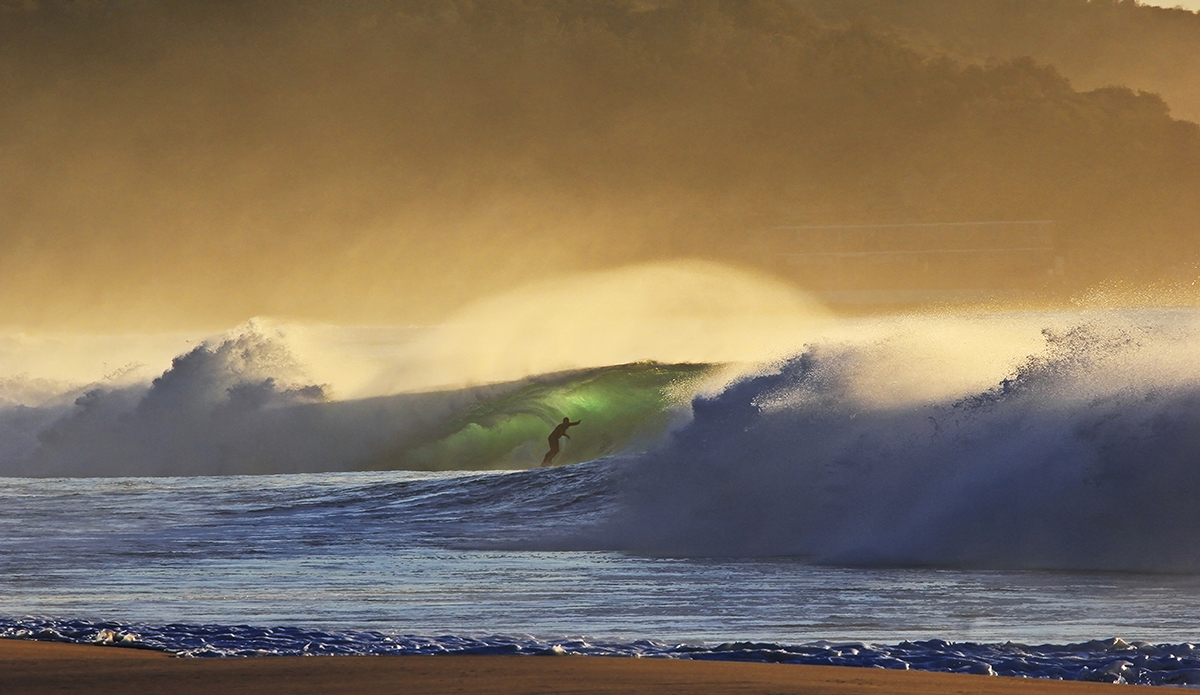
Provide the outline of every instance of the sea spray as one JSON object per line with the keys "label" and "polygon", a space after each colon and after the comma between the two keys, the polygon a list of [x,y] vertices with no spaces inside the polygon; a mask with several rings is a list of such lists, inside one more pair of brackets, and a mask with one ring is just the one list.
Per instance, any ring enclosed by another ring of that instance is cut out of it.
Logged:
{"label": "sea spray", "polygon": [[0,459],[1,474],[29,476],[158,476],[267,474],[403,468],[421,470],[516,468],[535,466],[544,452],[546,434],[564,411],[588,419],[589,427],[575,437],[562,458],[564,463],[645,450],[686,413],[686,404],[711,369],[705,365],[664,365],[650,362],[575,370],[483,385],[346,400],[331,399],[327,385],[314,383],[283,333],[254,324],[198,346],[180,356],[151,384],[93,385],[64,403],[0,408],[0,426],[10,431]]}
{"label": "sea spray", "polygon": [[[674,261],[566,276],[553,283],[536,283],[469,305],[437,327],[350,327],[289,325],[263,318],[197,343],[172,335],[152,338],[82,337],[0,335],[0,357],[24,372],[0,374],[0,475],[73,476],[261,474],[390,468],[475,469],[537,465],[549,430],[568,409],[589,420],[561,463],[646,449],[686,414],[686,404],[699,386],[696,377],[714,358],[751,362],[788,353],[830,321],[827,312],[796,288],[747,271],[699,261]],[[190,345],[162,368],[164,346]]]}
{"label": "sea spray", "polygon": [[1189,572],[1200,570],[1200,543],[1193,534],[1200,512],[1194,503],[1200,490],[1200,384],[1192,370],[1198,346],[1194,313],[1186,312],[1105,313],[1045,331],[1045,346],[990,389],[971,395],[925,402],[871,402],[855,384],[859,364],[876,360],[874,344],[814,346],[772,370],[739,380],[715,396],[695,400],[693,421],[628,472],[620,508],[599,539],[600,545],[653,554],[723,556],[798,555],[820,563]]}
{"label": "sea spray", "polygon": [[387,392],[511,380],[537,374],[645,361],[668,363],[753,363],[783,357],[819,336],[833,324],[832,314],[812,297],[789,284],[752,271],[711,262],[682,260],[629,266],[572,275],[526,285],[470,304],[403,347],[393,365],[378,375],[374,388]]}

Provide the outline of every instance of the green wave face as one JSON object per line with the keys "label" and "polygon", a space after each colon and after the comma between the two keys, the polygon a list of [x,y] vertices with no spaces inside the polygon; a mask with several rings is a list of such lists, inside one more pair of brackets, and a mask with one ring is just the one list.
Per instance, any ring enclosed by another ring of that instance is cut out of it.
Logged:
{"label": "green wave face", "polygon": [[676,407],[687,404],[712,365],[681,364],[669,365],[648,362],[601,368],[535,378],[527,385],[479,404],[383,458],[376,467],[388,469],[427,470],[525,468],[539,465],[548,448],[547,437],[564,416],[582,423],[569,430],[570,439],[562,439],[555,465],[581,462],[608,455],[638,451],[649,447],[667,431]]}

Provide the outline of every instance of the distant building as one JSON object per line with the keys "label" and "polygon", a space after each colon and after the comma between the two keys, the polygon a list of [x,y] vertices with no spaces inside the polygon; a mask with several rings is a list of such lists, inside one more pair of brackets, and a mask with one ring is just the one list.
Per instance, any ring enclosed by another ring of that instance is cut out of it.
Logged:
{"label": "distant building", "polygon": [[768,229],[769,263],[830,304],[871,305],[976,302],[1019,298],[1036,294],[1062,282],[1066,270],[1064,256],[1056,246],[1054,221],[983,221],[940,223],[781,226]]}

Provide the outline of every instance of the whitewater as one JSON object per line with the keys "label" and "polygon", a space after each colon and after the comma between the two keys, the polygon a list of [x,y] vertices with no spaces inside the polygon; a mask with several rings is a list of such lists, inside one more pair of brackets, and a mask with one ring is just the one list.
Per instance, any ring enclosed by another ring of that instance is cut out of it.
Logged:
{"label": "whitewater", "polygon": [[[558,304],[535,288],[479,304],[446,325],[432,328],[335,328],[258,321],[203,340],[176,335],[72,343],[54,338],[6,335],[0,392],[0,618],[0,636],[133,645],[195,656],[320,653],[573,653],[841,664],[1157,684],[1200,685],[1200,656],[1193,648],[1200,608],[1200,467],[1200,311],[1192,308],[1092,308],[1069,311],[980,310],[852,319],[834,319],[804,297],[711,268],[655,268],[655,292],[627,273],[587,279],[622,304],[622,331],[599,319],[612,307],[578,305],[599,328],[581,319],[531,344],[528,336]],[[550,426],[564,415],[580,420],[556,468],[537,468]],[[106,358],[88,373],[84,352]]]}

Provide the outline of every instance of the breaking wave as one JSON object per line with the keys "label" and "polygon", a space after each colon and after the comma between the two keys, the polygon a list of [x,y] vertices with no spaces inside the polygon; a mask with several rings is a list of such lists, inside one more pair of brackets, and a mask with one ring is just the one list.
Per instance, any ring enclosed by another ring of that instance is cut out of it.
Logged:
{"label": "breaking wave", "polygon": [[574,437],[558,462],[569,463],[647,448],[673,421],[709,367],[702,365],[663,365],[650,362],[575,370],[486,385],[344,400],[330,399],[327,386],[311,382],[303,365],[282,338],[252,327],[223,339],[205,343],[174,359],[169,369],[151,383],[89,388],[69,399],[33,407],[21,405],[0,409],[0,425],[11,432],[0,455],[0,474],[22,476],[157,476],[267,474],[384,469],[436,470],[453,469],[478,470],[535,466],[545,451],[547,433],[565,412],[587,420],[590,428]]}
{"label": "breaking wave", "polygon": [[[338,401],[305,374],[304,365],[271,335],[247,331],[195,347],[150,384],[88,389],[73,400],[0,408],[0,424],[23,437],[7,438],[4,474],[30,476],[138,476],[404,469],[463,470],[535,467],[550,426],[565,413],[584,421],[564,451],[562,463],[594,461],[576,476],[569,468],[459,483],[427,500],[434,518],[474,520],[456,532],[465,545],[620,551],[663,556],[800,557],[822,564],[1179,572],[1200,572],[1200,506],[1200,312],[1143,309],[1070,314],[1000,314],[969,318],[912,317],[845,325],[769,366],[741,367],[740,377],[721,377],[712,365],[640,363],[574,370],[479,386]],[[555,499],[540,499],[547,481],[555,481]]]}
{"label": "breaking wave", "polygon": [[952,398],[910,402],[875,402],[855,384],[862,365],[877,361],[886,344],[818,345],[762,374],[740,380],[714,396],[695,399],[692,422],[629,470],[621,486],[619,509],[586,543],[644,553],[697,556],[804,556],[821,563],[845,565],[913,565],[1175,572],[1200,572],[1200,539],[1194,533],[1200,514],[1200,383],[1194,370],[1197,345],[1194,313],[1138,313],[1044,330],[1044,346],[991,388]]}

